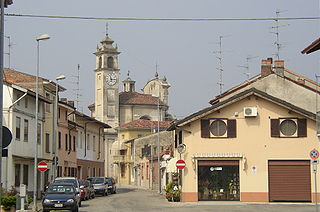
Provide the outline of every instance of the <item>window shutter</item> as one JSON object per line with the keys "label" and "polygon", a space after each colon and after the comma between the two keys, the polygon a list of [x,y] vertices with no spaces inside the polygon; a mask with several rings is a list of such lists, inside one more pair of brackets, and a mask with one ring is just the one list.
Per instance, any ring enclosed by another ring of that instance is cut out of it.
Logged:
{"label": "window shutter", "polygon": [[204,138],[208,138],[210,137],[209,126],[209,121],[208,119],[204,119],[202,120],[201,121],[201,137]]}
{"label": "window shutter", "polygon": [[179,145],[183,143],[183,135],[181,134],[183,134],[181,130],[179,133],[179,135],[178,142],[179,140],[178,145]]}
{"label": "window shutter", "polygon": [[227,137],[230,138],[235,138],[236,136],[236,120],[234,119],[230,119],[232,120],[227,120],[227,126],[228,128],[227,133]]}
{"label": "window shutter", "polygon": [[178,137],[177,139],[178,135],[176,133],[175,136],[175,146],[173,147],[177,148],[178,144]]}
{"label": "window shutter", "polygon": [[280,120],[278,119],[272,119],[270,120],[271,126],[271,137],[280,137],[280,129],[279,124],[280,126]]}
{"label": "window shutter", "polygon": [[305,119],[298,119],[298,137],[307,137],[307,120]]}

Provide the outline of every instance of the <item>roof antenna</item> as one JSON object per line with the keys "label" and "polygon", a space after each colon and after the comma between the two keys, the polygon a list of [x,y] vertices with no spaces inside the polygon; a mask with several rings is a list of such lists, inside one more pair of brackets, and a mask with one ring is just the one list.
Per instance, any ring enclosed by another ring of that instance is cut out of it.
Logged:
{"label": "roof antenna", "polygon": [[8,39],[8,52],[4,54],[7,54],[8,56],[8,67],[10,70],[11,66],[11,49],[14,44],[11,42],[11,37],[10,36],[6,36],[4,37]]}
{"label": "roof antenna", "polygon": [[275,18],[276,24],[277,25],[270,28],[275,30],[274,32],[270,32],[276,35],[276,40],[274,44],[275,44],[277,51],[276,49],[276,54],[275,54],[277,58],[277,60],[280,60],[280,51],[283,46],[280,42],[280,33],[279,28],[282,27],[288,26],[290,24],[283,25],[279,25],[279,19],[280,13],[282,13],[288,10],[282,11],[281,12],[278,8],[276,11],[276,20]]}
{"label": "roof antenna", "polygon": [[80,93],[81,89],[80,88],[80,64],[78,64],[77,67],[77,75],[75,76],[71,76],[74,77],[76,80],[77,81],[72,84],[76,84],[76,88],[71,90],[75,91],[76,99],[76,106],[77,110],[83,112],[83,108],[81,106],[81,111],[79,107],[80,102],[80,98],[82,95]]}
{"label": "roof antenna", "polygon": [[156,70],[155,77],[157,80],[159,77],[158,72],[158,68],[159,66],[156,60],[156,67],[155,65]]}
{"label": "roof antenna", "polygon": [[219,55],[216,57],[218,60],[219,66],[220,67],[216,68],[219,72],[219,81],[217,83],[219,87],[220,95],[222,92],[224,83],[223,82],[223,70],[224,72],[223,65],[223,56],[222,52],[223,54],[222,47],[222,38],[226,37],[228,36],[221,36],[220,34],[219,39],[219,43],[218,41],[219,46],[219,50],[217,51],[212,52]]}
{"label": "roof antenna", "polygon": [[252,56],[248,55],[246,58],[246,62],[245,65],[239,66],[240,67],[244,68],[245,70],[244,74],[245,74],[247,78],[247,82],[249,79],[251,74],[250,71],[249,63],[250,61],[251,60],[258,57],[259,56]]}

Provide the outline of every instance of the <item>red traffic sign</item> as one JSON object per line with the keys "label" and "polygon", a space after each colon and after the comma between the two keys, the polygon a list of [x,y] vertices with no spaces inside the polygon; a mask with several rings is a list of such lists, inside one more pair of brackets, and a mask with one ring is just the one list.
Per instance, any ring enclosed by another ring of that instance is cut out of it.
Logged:
{"label": "red traffic sign", "polygon": [[176,167],[181,170],[185,168],[186,165],[184,160],[178,160],[176,163]]}
{"label": "red traffic sign", "polygon": [[310,151],[310,158],[314,160],[318,159],[319,157],[319,151],[315,149],[314,149]]}
{"label": "red traffic sign", "polygon": [[38,163],[37,167],[39,171],[44,172],[48,169],[48,164],[44,161],[42,161]]}

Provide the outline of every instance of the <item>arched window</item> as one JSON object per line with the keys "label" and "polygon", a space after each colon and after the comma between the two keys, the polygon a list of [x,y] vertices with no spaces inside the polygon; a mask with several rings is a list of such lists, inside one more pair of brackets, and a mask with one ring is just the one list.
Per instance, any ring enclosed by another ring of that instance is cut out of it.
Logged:
{"label": "arched window", "polygon": [[107,62],[107,67],[109,68],[113,68],[114,66],[114,61],[113,57],[109,56],[111,57],[108,57]]}
{"label": "arched window", "polygon": [[142,116],[139,118],[142,120],[151,120],[150,116],[146,115]]}
{"label": "arched window", "polygon": [[99,60],[98,68],[101,68],[102,66],[102,57],[100,55]]}

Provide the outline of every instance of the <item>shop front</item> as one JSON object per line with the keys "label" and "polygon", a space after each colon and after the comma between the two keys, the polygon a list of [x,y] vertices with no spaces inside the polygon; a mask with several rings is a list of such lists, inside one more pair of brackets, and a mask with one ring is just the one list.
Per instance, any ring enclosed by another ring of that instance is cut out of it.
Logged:
{"label": "shop front", "polygon": [[239,171],[239,160],[198,160],[198,201],[239,201],[240,199]]}

